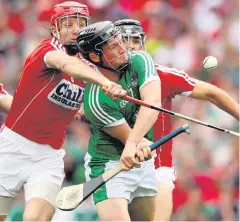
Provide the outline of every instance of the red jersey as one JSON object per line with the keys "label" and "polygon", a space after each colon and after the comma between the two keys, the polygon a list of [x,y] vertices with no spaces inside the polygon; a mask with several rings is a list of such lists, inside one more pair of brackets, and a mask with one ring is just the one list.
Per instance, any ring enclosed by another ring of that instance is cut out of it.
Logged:
{"label": "red jersey", "polygon": [[[171,110],[172,106],[172,99],[177,95],[187,96],[191,93],[194,88],[195,84],[194,80],[188,76],[185,72],[172,68],[165,67],[160,65],[156,64],[156,68],[159,76],[161,80],[161,95],[162,107],[165,109]],[[156,169],[161,166],[172,167],[172,139],[166,143],[156,150],[155,167]],[[154,126],[154,141],[170,133],[171,131],[171,117],[168,113],[160,112],[159,117]]]}
{"label": "red jersey", "polygon": [[3,86],[0,82],[0,99],[2,99],[7,93],[3,88]]}
{"label": "red jersey", "polygon": [[5,126],[24,137],[39,144],[47,144],[56,149],[60,149],[65,139],[65,129],[74,119],[74,117],[80,107],[83,98],[84,84],[82,81],[76,80],[59,70],[46,66],[45,59],[45,55],[50,51],[57,50],[66,51],[62,44],[56,38],[51,38],[42,42],[27,58],[23,68],[23,72],[14,95],[13,103],[10,110],[5,123]]}

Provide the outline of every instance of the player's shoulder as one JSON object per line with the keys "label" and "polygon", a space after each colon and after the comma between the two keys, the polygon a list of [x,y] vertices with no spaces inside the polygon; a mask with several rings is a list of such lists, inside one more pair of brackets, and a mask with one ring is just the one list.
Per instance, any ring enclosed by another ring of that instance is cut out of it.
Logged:
{"label": "player's shoulder", "polygon": [[132,61],[133,60],[144,60],[148,59],[152,60],[151,56],[150,55],[147,51],[135,51],[131,52]]}
{"label": "player's shoulder", "polygon": [[[66,52],[66,50],[65,48],[56,38],[52,37],[53,38],[48,38],[42,41],[28,56],[26,60],[26,64],[28,64],[30,62],[39,63],[40,59],[39,61],[40,58],[42,62],[44,57],[49,51],[56,51],[54,50]],[[36,59],[37,58],[39,59]]]}
{"label": "player's shoulder", "polygon": [[44,55],[49,51],[54,51],[54,50],[66,52],[66,49],[56,38],[52,37],[53,38],[48,38],[42,41],[33,51],[30,55],[30,57],[34,57],[36,56],[38,57],[42,55],[40,54]]}
{"label": "player's shoulder", "polygon": [[57,39],[53,37],[52,38],[48,38],[42,42],[39,46],[39,48],[52,48],[53,50],[62,51],[66,52],[66,49],[61,42]]}
{"label": "player's shoulder", "polygon": [[38,45],[32,52],[28,57],[30,59],[32,58],[44,56],[48,51],[54,51],[54,50],[66,52],[66,50],[64,46],[55,38],[47,38]]}
{"label": "player's shoulder", "polygon": [[135,71],[135,69],[139,70],[140,67],[145,67],[145,70],[147,67],[150,71],[154,65],[153,61],[151,57],[148,52],[144,51],[133,51],[135,52],[131,52],[131,66]]}

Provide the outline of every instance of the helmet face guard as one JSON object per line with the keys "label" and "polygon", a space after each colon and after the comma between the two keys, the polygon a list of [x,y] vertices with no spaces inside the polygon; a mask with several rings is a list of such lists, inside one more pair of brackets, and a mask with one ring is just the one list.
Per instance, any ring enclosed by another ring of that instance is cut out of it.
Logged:
{"label": "helmet face guard", "polygon": [[128,19],[122,19],[124,20],[119,20],[114,23],[118,28],[120,28],[123,35],[123,37],[127,38],[128,45],[130,41],[130,37],[135,37],[140,39],[141,45],[142,50],[145,50],[145,40],[146,38],[145,33],[142,27],[140,22],[136,20]]}
{"label": "helmet face guard", "polygon": [[[62,19],[66,19],[68,24],[68,19],[71,17],[81,18],[85,19],[86,23],[87,26],[88,24],[90,19],[89,15],[88,8],[86,5],[78,3],[78,2],[71,1],[67,1],[60,4],[55,5],[51,13],[51,15],[50,22],[52,27],[53,25],[56,29],[57,36],[56,36],[60,41],[60,35],[61,23]],[[74,55],[78,52],[77,45],[76,43],[72,42],[63,42],[63,45],[65,45],[69,53],[70,54]],[[80,23],[78,26],[80,27]],[[67,31],[68,33],[68,29],[67,27]]]}
{"label": "helmet face guard", "polygon": [[[114,41],[118,46],[119,47],[126,48],[122,37],[120,30],[116,30],[116,32],[110,35],[109,38],[107,38],[103,41],[95,45],[95,51],[98,52],[97,54],[102,56],[108,64],[109,65],[111,69],[121,72],[122,71],[128,66],[129,58],[128,52],[127,49],[126,50],[123,54],[119,55],[116,51],[116,46],[114,49],[111,45],[111,41]],[[118,68],[112,66],[112,63],[117,60],[121,60],[125,58],[128,58],[126,62],[121,64]],[[103,47],[107,45],[108,45],[108,51],[112,51],[111,52],[114,56],[110,59],[105,55]]]}
{"label": "helmet face guard", "polygon": [[[89,26],[80,32],[77,40],[79,47],[80,51],[86,59],[95,64],[103,68],[117,72],[121,72],[125,70],[129,66],[130,62],[130,57],[123,41],[121,31],[112,24],[114,23],[107,21],[101,22],[93,24]],[[100,57],[100,62],[96,63],[91,60],[89,56],[90,52],[94,52],[96,54]],[[112,40],[118,46],[115,48],[121,47],[126,49],[124,53],[120,55],[116,51],[116,49],[112,47]],[[105,54],[103,49],[107,44],[110,51],[112,55],[116,55],[109,59]],[[127,60],[118,67],[112,67],[112,63],[117,60]],[[108,64],[107,66],[103,64],[102,56]]]}
{"label": "helmet face guard", "polygon": [[55,5],[51,13],[50,22],[52,26],[56,26],[56,27],[59,31],[60,27],[60,22],[62,18],[75,15],[75,16],[86,19],[86,23],[88,26],[89,18],[90,20],[88,8],[86,5],[78,3],[78,2],[71,1],[67,1],[60,4]]}

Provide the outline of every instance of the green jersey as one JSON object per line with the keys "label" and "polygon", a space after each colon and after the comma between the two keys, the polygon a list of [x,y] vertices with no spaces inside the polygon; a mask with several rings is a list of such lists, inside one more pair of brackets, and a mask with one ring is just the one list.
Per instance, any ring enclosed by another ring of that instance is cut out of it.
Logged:
{"label": "green jersey", "polygon": [[[120,159],[121,154],[124,148],[124,144],[103,131],[103,127],[112,127],[120,125],[126,122],[133,129],[140,106],[119,98],[118,101],[113,101],[109,96],[105,95],[99,86],[92,84],[87,84],[84,93],[84,108],[85,114],[90,123],[90,139],[88,147],[88,152],[91,157],[91,162],[107,162],[110,160],[116,160]],[[159,80],[159,78],[153,61],[147,52],[134,52],[131,55],[132,61],[131,65],[125,73],[121,77],[119,83],[123,89],[127,90],[129,96],[140,99],[140,89],[146,84],[154,80]],[[152,141],[152,130],[145,137]]]}

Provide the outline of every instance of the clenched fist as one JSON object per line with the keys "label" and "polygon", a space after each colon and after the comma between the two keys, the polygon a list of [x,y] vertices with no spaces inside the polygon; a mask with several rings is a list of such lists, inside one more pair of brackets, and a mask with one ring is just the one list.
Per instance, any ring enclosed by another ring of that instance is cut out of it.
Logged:
{"label": "clenched fist", "polygon": [[118,98],[123,96],[127,94],[127,91],[123,89],[122,90],[122,86],[118,84],[111,81],[108,81],[102,88],[105,93],[106,94],[114,100],[116,101]]}

